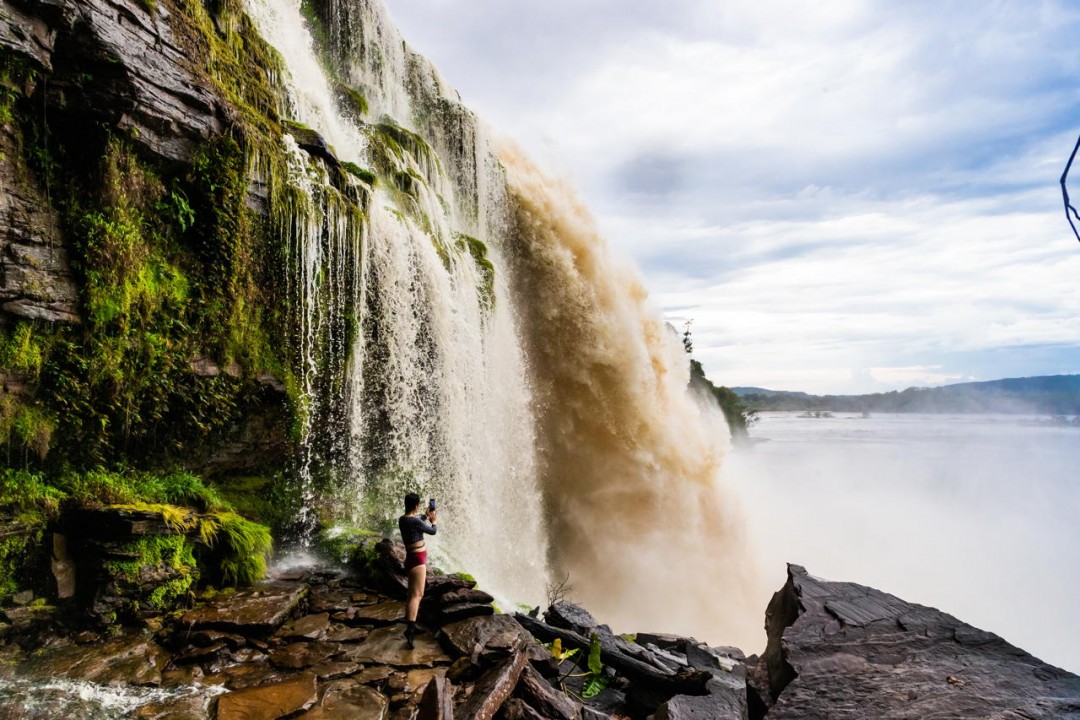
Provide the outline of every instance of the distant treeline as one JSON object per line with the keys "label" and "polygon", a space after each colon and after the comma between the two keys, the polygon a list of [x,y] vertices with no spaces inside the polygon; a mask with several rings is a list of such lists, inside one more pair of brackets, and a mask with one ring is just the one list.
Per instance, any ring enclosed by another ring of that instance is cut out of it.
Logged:
{"label": "distant treeline", "polygon": [[758,388],[733,388],[748,408],[759,411],[804,411],[918,413],[999,413],[1061,415],[1080,415],[1080,375],[1063,375],[1026,378],[1017,378],[975,383],[966,383],[934,388],[909,388],[905,390],[863,395],[812,395],[800,392],[771,391]]}

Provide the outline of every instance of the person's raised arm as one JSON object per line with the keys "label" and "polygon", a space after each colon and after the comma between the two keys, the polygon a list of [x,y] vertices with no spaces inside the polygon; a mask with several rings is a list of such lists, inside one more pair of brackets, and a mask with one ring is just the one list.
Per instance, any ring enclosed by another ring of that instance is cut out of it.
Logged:
{"label": "person's raised arm", "polygon": [[428,511],[425,516],[425,519],[422,519],[421,526],[424,533],[432,535],[435,535],[437,531],[436,523],[437,519],[437,513],[434,511]]}

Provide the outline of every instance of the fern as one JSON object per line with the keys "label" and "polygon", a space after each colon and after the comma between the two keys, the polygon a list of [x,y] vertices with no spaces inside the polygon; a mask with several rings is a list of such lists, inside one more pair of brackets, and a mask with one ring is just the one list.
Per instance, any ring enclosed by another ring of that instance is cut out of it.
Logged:
{"label": "fern", "polygon": [[220,541],[218,549],[221,554],[220,568],[223,582],[232,585],[249,585],[264,576],[266,571],[266,559],[272,549],[272,540],[269,528],[247,520],[234,512],[222,512],[213,514],[218,528],[214,535],[215,544]]}

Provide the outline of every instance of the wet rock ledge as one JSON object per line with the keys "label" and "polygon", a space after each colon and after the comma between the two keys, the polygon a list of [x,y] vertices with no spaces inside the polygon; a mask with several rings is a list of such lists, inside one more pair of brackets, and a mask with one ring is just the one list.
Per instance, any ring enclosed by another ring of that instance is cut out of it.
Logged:
{"label": "wet rock ledge", "polygon": [[[131,716],[149,720],[402,719],[597,720],[601,718],[671,720],[786,718],[1080,718],[1080,680],[948,615],[860,585],[816,580],[799,566],[790,566],[787,584],[775,595],[767,611],[768,646],[763,656],[746,658],[737,648],[713,647],[690,638],[661,634],[616,635],[579,606],[564,602],[527,614],[497,614],[488,596],[469,577],[431,573],[421,616],[425,627],[412,651],[404,645],[404,552],[400,543],[366,538],[346,565],[285,571],[250,589],[205,595],[194,607],[163,617],[144,628],[99,636],[87,631],[54,632],[39,647],[5,645],[6,673],[54,681],[59,678],[121,688],[158,688],[168,695],[143,703]],[[22,707],[0,703],[0,718],[23,717]]]}

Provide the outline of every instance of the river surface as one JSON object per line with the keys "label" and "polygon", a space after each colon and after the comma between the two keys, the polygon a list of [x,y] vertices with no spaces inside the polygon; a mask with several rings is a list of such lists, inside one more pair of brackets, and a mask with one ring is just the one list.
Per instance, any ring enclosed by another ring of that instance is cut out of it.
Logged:
{"label": "river surface", "polygon": [[745,502],[771,587],[783,585],[785,561],[804,565],[814,576],[869,585],[917,603],[937,607],[977,627],[991,631],[1049,663],[1080,673],[1080,428],[1039,426],[1036,418],[993,415],[860,415],[839,413],[831,418],[805,418],[796,413],[765,413],[751,430],[754,446],[731,453],[726,470],[745,491]]}

